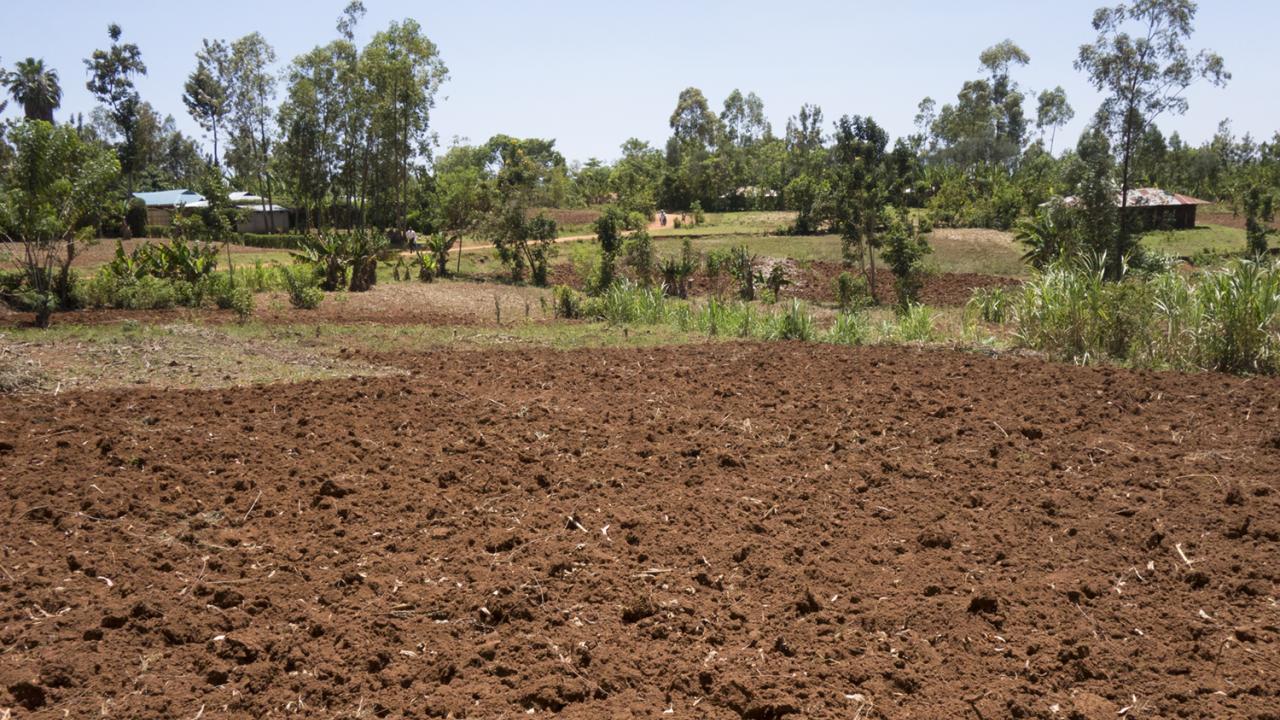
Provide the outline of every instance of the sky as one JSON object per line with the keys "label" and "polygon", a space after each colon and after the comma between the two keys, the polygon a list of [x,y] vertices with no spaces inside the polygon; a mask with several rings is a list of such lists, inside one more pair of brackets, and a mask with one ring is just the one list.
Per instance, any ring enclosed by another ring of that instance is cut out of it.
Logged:
{"label": "sky", "polygon": [[[1072,65],[1080,44],[1092,41],[1091,16],[1102,0],[732,0],[545,0],[538,2],[507,0],[364,0],[368,11],[356,33],[361,43],[394,20],[414,17],[437,45],[450,72],[430,121],[445,148],[458,138],[479,144],[495,134],[552,138],[568,160],[616,159],[625,140],[634,136],[661,147],[669,133],[668,120],[682,88],[700,87],[716,111],[733,88],[757,92],[778,135],[804,102],[821,105],[828,123],[845,114],[871,115],[897,137],[912,132],[917,105],[927,95],[942,104],[953,99],[965,80],[980,77],[977,57],[983,49],[1009,37],[1030,54],[1031,64],[1013,74],[1028,96],[1062,84],[1076,110],[1076,120],[1058,135],[1058,148],[1072,144],[1101,99]],[[125,40],[138,43],[150,73],[136,82],[141,96],[192,136],[203,136],[181,102],[182,87],[202,38],[234,39],[257,30],[276,48],[281,73],[293,57],[336,37],[335,22],[347,0],[223,0],[213,3],[99,0],[0,0],[0,63],[9,68],[22,57],[40,57],[59,72],[65,95],[57,119],[93,109],[83,59],[109,43],[105,30],[111,21],[122,25]],[[1202,83],[1189,91],[1190,110],[1185,116],[1161,118],[1159,126],[1195,144],[1211,138],[1223,118],[1231,118],[1234,132],[1268,140],[1280,127],[1280,95],[1277,91],[1275,29],[1280,26],[1280,3],[1273,0],[1202,0],[1191,48],[1211,48],[1223,55],[1234,80],[1223,90]],[[16,116],[13,102],[4,115]]]}

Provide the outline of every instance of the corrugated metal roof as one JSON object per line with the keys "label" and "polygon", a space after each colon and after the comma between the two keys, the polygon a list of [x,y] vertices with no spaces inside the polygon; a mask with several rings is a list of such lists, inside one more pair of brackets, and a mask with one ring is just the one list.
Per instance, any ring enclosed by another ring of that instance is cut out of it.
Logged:
{"label": "corrugated metal roof", "polygon": [[[264,212],[268,210],[276,212],[287,212],[288,208],[275,204],[268,204],[264,203],[244,204],[236,205],[237,209],[255,212]],[[208,201],[203,198],[199,200],[186,204],[185,207],[194,208],[204,208],[209,206]]]}
{"label": "corrugated metal roof", "polygon": [[[1211,204],[1210,202],[1185,195],[1174,193],[1157,188],[1135,188],[1128,192],[1128,207],[1172,207],[1190,205],[1204,205]],[[1070,207],[1079,203],[1079,199],[1075,196],[1069,196],[1062,199],[1062,204]],[[1115,202],[1117,206],[1121,205],[1121,197],[1118,191],[1115,196]],[[1051,203],[1043,203],[1047,205]]]}
{"label": "corrugated metal roof", "polygon": [[[1208,202],[1187,196],[1170,192],[1157,188],[1138,188],[1129,190],[1128,197],[1128,205],[1134,207],[1154,207],[1208,204]],[[1117,203],[1119,204],[1120,197],[1117,193]]]}
{"label": "corrugated metal roof", "polygon": [[167,206],[183,206],[190,205],[195,202],[204,200],[203,196],[188,189],[176,189],[156,192],[142,192],[134,193],[134,197],[141,199],[148,207]]}

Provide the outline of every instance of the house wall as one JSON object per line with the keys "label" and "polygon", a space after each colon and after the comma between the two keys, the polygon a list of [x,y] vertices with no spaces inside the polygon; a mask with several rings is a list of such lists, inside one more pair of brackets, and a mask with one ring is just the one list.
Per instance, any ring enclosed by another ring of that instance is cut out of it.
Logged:
{"label": "house wall", "polygon": [[1132,223],[1142,230],[1165,229],[1193,229],[1196,225],[1197,205],[1181,205],[1179,206],[1130,206],[1127,211],[1132,219]]}
{"label": "house wall", "polygon": [[173,214],[171,210],[167,208],[157,207],[149,207],[147,210],[147,224],[154,226],[169,226],[172,222],[173,218]]}
{"label": "house wall", "polygon": [[283,210],[265,212],[261,210],[255,210],[243,221],[237,226],[237,230],[244,233],[263,234],[271,232],[284,232],[290,229],[288,212]]}

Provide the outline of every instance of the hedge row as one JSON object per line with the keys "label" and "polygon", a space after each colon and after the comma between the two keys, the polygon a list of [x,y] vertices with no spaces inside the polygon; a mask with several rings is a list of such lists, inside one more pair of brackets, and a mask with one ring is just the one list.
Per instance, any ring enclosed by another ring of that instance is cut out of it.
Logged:
{"label": "hedge row", "polygon": [[245,246],[269,249],[284,249],[289,250],[298,249],[305,236],[300,234],[262,234],[242,233],[238,235],[238,243]]}
{"label": "hedge row", "polygon": [[[298,234],[262,234],[242,233],[235,236],[234,242],[241,245],[267,249],[281,249],[292,250],[299,248],[301,239],[306,236]],[[171,236],[171,226],[149,225],[146,229],[146,238],[167,238]]]}

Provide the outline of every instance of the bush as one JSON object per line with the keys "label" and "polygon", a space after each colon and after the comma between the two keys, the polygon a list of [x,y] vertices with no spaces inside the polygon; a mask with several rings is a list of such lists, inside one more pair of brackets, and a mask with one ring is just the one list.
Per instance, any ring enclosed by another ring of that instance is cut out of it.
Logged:
{"label": "bush", "polygon": [[648,288],[638,287],[629,281],[623,280],[612,285],[601,295],[586,302],[583,307],[583,315],[597,318],[614,325],[633,324],[653,325],[666,322],[669,312],[669,307],[661,288]]}
{"label": "bush", "polygon": [[706,219],[704,211],[700,201],[696,200],[692,202],[690,209],[690,213],[692,217],[692,221],[694,225],[700,225],[704,224]]}
{"label": "bush", "polygon": [[244,323],[252,316],[255,306],[255,302],[253,294],[249,288],[240,284],[231,285],[230,292],[226,295],[217,298],[219,308],[232,309],[236,313],[238,321]]}
{"label": "bush", "polygon": [[148,215],[147,214],[147,207],[144,201],[136,197],[130,199],[127,204],[125,220],[132,237],[139,238],[146,236]]}
{"label": "bush", "polygon": [[922,274],[924,257],[933,251],[928,243],[919,233],[918,229],[906,213],[901,211],[892,214],[889,230],[886,234],[885,249],[882,254],[895,276],[895,287],[899,308],[905,310],[912,304],[917,302],[920,290],[923,285]]}
{"label": "bush", "polygon": [[318,286],[318,278],[314,268],[308,265],[301,264],[281,269],[281,276],[293,308],[308,310],[318,308],[325,296]]}
{"label": "bush", "polygon": [[778,340],[795,340],[808,341],[813,339],[815,333],[813,319],[806,305],[794,298],[786,311],[772,317],[766,338]]}
{"label": "bush", "polygon": [[723,275],[729,273],[732,261],[732,254],[728,248],[712,249],[706,254],[704,264],[705,273],[712,287],[713,293],[719,294],[722,290],[720,281]]}
{"label": "bush", "polygon": [[749,302],[755,300],[755,286],[757,275],[755,268],[759,257],[750,252],[746,245],[734,246],[730,251],[728,269],[739,285],[739,295],[742,300]]}
{"label": "bush", "polygon": [[287,282],[284,276],[288,270],[274,263],[269,264],[265,263],[260,259],[256,259],[252,265],[242,266],[235,271],[236,280],[246,285],[251,291],[256,293],[282,289],[287,290]]}
{"label": "bush", "polygon": [[237,236],[238,244],[251,247],[270,249],[296,250],[302,248],[308,236],[303,234],[264,234],[242,233]]}
{"label": "bush", "polygon": [[652,286],[657,272],[657,263],[651,236],[647,231],[640,230],[628,237],[623,244],[623,262],[630,269],[639,283],[645,287]]}
{"label": "bush", "polygon": [[145,229],[145,236],[148,238],[168,238],[171,234],[171,227],[163,225],[147,225]]}
{"label": "bush", "polygon": [[928,342],[934,339],[935,334],[933,313],[925,305],[911,303],[899,317],[895,333],[898,338],[905,342]]}
{"label": "bush", "polygon": [[765,285],[772,294],[775,302],[780,297],[781,291],[784,286],[792,284],[787,277],[786,270],[783,264],[777,263],[772,268],[769,275],[765,280]]}
{"label": "bush", "polygon": [[849,312],[844,312],[838,315],[823,339],[829,343],[853,346],[859,346],[866,342],[870,334],[870,326],[863,314]]}
{"label": "bush", "polygon": [[848,272],[843,272],[834,280],[837,301],[841,310],[848,311],[871,304],[867,281],[865,277],[860,275],[856,276]]}
{"label": "bush", "polygon": [[123,278],[113,273],[107,268],[103,268],[88,281],[82,284],[79,293],[86,305],[95,308],[103,308],[143,310],[168,309],[179,305],[182,299],[173,281],[147,275],[137,278]]}
{"label": "bush", "polygon": [[1008,320],[1011,301],[1011,294],[1002,287],[976,288],[966,306],[966,310],[986,323],[1001,324]]}
{"label": "bush", "polygon": [[243,283],[237,283],[229,275],[217,274],[206,279],[205,284],[209,295],[218,309],[235,311],[241,323],[246,320],[252,315],[254,307],[254,300],[252,291]]}
{"label": "bush", "polygon": [[566,319],[576,319],[582,317],[582,301],[578,293],[568,286],[558,285],[553,288],[554,310],[555,317]]}
{"label": "bush", "polygon": [[6,271],[0,270],[0,300],[16,310],[29,311],[33,309],[26,306],[24,300],[28,287],[27,280],[28,276],[26,271],[20,270]]}

